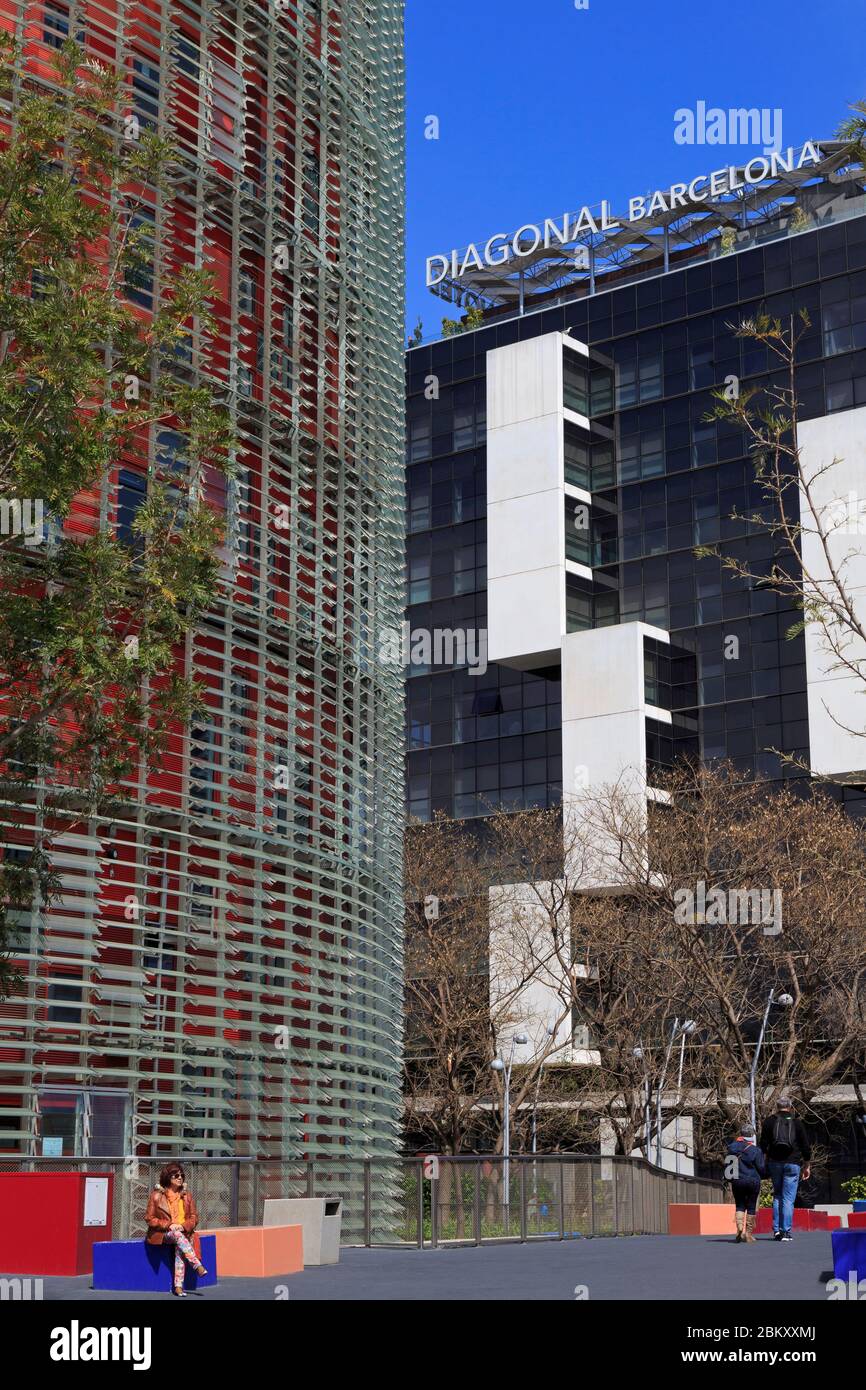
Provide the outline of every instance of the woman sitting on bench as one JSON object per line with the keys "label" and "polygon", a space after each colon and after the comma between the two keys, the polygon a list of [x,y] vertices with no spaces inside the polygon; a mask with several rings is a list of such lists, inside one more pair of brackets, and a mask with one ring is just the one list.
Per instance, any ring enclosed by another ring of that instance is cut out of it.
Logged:
{"label": "woman sitting on bench", "polygon": [[150,1193],[145,1219],[148,1231],[146,1239],[148,1243],[158,1245],[165,1243],[175,1245],[173,1292],[175,1296],[184,1296],[185,1260],[193,1267],[197,1275],[204,1276],[207,1272],[198,1259],[191,1239],[199,1219],[194,1197],[186,1185],[184,1170],[179,1162],[172,1162],[161,1170],[159,1182]]}

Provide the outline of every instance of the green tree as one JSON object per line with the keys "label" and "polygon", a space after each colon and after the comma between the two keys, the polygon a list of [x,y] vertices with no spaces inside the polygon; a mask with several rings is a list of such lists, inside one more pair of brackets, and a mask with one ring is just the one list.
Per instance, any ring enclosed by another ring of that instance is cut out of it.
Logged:
{"label": "green tree", "polygon": [[[206,385],[191,384],[178,366],[207,351],[215,327],[207,311],[210,279],[202,270],[168,265],[161,302],[149,317],[140,312],[150,281],[154,235],[148,207],[170,176],[171,147],[123,117],[119,79],[68,43],[56,57],[56,92],[30,86],[20,51],[7,39],[0,41],[0,91],[7,102],[17,87],[14,131],[0,146],[0,807],[0,998],[14,984],[15,913],[50,903],[58,888],[49,853],[52,831],[66,829],[112,802],[125,775],[159,755],[171,727],[187,722],[202,702],[199,688],[177,668],[178,645],[218,593],[222,520],[204,501],[205,469],[228,470],[233,444],[227,413]],[[172,456],[149,468],[146,494],[124,539],[107,524],[81,535],[65,527],[77,495],[112,496],[106,482],[121,461],[146,455],[151,430],[171,431]]]}
{"label": "green tree", "polygon": [[479,306],[472,306],[462,320],[454,320],[447,318],[442,318],[442,332],[444,338],[472,331],[484,325],[484,310]]}
{"label": "green tree", "polygon": [[866,100],[858,100],[849,107],[852,114],[841,123],[837,133],[837,138],[849,144],[851,157],[861,163],[866,163]]}

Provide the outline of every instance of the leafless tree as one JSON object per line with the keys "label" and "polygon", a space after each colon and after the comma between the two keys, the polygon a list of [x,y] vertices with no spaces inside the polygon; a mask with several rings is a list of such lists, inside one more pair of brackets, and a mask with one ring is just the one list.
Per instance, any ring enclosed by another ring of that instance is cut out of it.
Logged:
{"label": "leafless tree", "polygon": [[[514,1148],[528,1147],[534,1116],[539,1147],[598,1145],[600,1131],[615,1152],[654,1155],[658,1136],[656,1091],[668,1058],[662,1118],[665,1133],[680,1114],[694,1117],[699,1156],[718,1161],[726,1134],[748,1114],[748,1079],[770,990],[793,1001],[770,1009],[756,1086],[759,1114],[768,1113],[783,1089],[827,1119],[834,1085],[862,1086],[866,1044],[866,931],[862,911],[866,856],[863,828],[819,786],[804,789],[745,779],[730,764],[708,768],[683,768],[657,779],[657,798],[642,815],[629,788],[609,787],[587,795],[572,810],[491,815],[481,846],[462,828],[429,827],[441,881],[452,884],[451,929],[419,934],[411,994],[424,1002],[428,1052],[422,1075],[426,1132],[440,1136],[443,1152],[459,1152],[471,1133],[499,1151],[501,1130],[491,1058],[517,1030],[529,1033],[531,1046],[514,1068],[511,1091]],[[603,891],[598,878],[600,844],[617,863],[616,891]],[[471,1004],[453,983],[468,956],[473,961]],[[416,850],[413,871],[429,884],[430,869]],[[454,850],[458,842],[472,849],[468,865]],[[675,1020],[696,1025],[687,1035],[674,1029]],[[408,1105],[421,1113],[410,1083]]]}

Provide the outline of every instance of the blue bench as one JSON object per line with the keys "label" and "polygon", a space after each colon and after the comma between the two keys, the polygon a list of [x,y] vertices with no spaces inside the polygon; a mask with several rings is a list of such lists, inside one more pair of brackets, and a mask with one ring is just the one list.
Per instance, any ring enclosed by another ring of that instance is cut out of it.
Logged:
{"label": "blue bench", "polygon": [[[168,1292],[172,1289],[175,1250],[171,1245],[150,1245],[143,1238],[129,1241],[96,1242],[93,1246],[93,1288],[99,1290]],[[208,1273],[200,1279],[190,1267],[186,1266],[184,1288],[189,1291],[217,1285],[216,1236],[200,1236],[201,1258]]]}
{"label": "blue bench", "polygon": [[846,1281],[850,1273],[854,1272],[858,1280],[866,1280],[866,1230],[841,1230],[832,1232],[832,1242],[834,1269],[834,1277]]}

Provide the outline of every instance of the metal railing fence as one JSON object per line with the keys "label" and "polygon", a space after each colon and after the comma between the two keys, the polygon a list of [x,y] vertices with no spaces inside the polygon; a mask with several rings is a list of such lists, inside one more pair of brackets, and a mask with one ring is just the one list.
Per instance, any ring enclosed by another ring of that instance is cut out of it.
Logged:
{"label": "metal railing fence", "polygon": [[[263,1221],[263,1203],[267,1198],[315,1196],[343,1198],[342,1243],[381,1247],[418,1247],[510,1241],[525,1242],[589,1236],[666,1233],[669,1202],[724,1202],[724,1183],[661,1171],[642,1159],[549,1154],[545,1155],[439,1157],[437,1178],[425,1179],[422,1157],[300,1161],[271,1159],[181,1157],[188,1182],[196,1197],[203,1227],[257,1225]],[[0,1171],[98,1172],[115,1174],[112,1237],[127,1240],[143,1233],[147,1198],[167,1158],[53,1158],[0,1155]]]}

